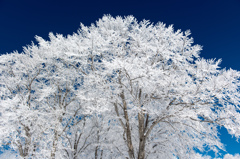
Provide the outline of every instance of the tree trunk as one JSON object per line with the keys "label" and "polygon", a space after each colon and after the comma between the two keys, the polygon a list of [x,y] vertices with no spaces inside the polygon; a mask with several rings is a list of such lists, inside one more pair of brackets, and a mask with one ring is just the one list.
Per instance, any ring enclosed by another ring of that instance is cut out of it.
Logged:
{"label": "tree trunk", "polygon": [[126,121],[126,126],[125,124],[126,129],[126,133],[127,141],[128,152],[130,159],[134,159],[135,158],[134,153],[134,148],[132,143],[131,134],[130,124],[127,110],[127,106],[124,94],[124,93],[123,91],[120,95],[121,99],[122,99],[123,107],[124,117]]}
{"label": "tree trunk", "polygon": [[57,146],[58,134],[56,129],[54,135],[53,147],[51,153],[51,159],[55,159],[56,149]]}
{"label": "tree trunk", "polygon": [[[139,130],[139,146],[138,155],[138,159],[144,159],[145,157],[145,145],[146,141],[145,130],[145,126],[146,126],[148,125],[144,123],[144,118],[145,120],[144,116],[143,111],[139,112],[138,114]],[[146,121],[147,123],[147,120]]]}
{"label": "tree trunk", "polygon": [[145,159],[145,148],[146,138],[144,137],[141,138],[140,136],[139,148],[138,157],[138,159]]}
{"label": "tree trunk", "polygon": [[55,159],[55,155],[56,149],[55,142],[53,145],[53,150],[51,152],[51,159]]}
{"label": "tree trunk", "polygon": [[24,126],[25,134],[26,135],[25,140],[25,146],[23,150],[23,146],[20,142],[20,140],[17,145],[18,147],[19,152],[21,157],[25,158],[23,159],[27,158],[27,157],[29,154],[29,149],[31,142],[31,136],[29,127],[24,125],[24,124],[21,123],[22,126]]}
{"label": "tree trunk", "polygon": [[98,146],[96,146],[95,149],[95,159],[99,158],[98,157]]}
{"label": "tree trunk", "polygon": [[77,132],[75,135],[74,147],[74,151],[73,156],[74,154],[73,159],[77,159],[78,143],[76,140],[77,140]]}
{"label": "tree trunk", "polygon": [[[122,107],[124,115],[125,120],[125,124],[123,125],[122,125],[126,135],[126,139],[125,140],[127,144],[128,150],[128,154],[130,159],[135,159],[134,150],[134,146],[133,148],[131,133],[129,117],[128,115],[127,104],[125,97],[124,91],[122,89],[122,91],[119,96],[120,96],[120,97],[122,101]],[[123,85],[121,81],[121,69],[119,72],[118,82],[119,82],[121,89],[123,86]],[[117,113],[118,115],[118,110]],[[116,110],[116,107],[115,108]]]}
{"label": "tree trunk", "polygon": [[138,113],[138,119],[139,135],[139,146],[138,155],[138,159],[144,159],[145,157],[145,146],[147,137],[145,133],[147,129],[148,125],[148,120],[149,116],[146,112],[145,113],[143,109],[141,109],[142,105],[141,101],[142,91],[140,88],[138,96],[139,104],[138,102],[139,108],[140,109],[142,110]]}

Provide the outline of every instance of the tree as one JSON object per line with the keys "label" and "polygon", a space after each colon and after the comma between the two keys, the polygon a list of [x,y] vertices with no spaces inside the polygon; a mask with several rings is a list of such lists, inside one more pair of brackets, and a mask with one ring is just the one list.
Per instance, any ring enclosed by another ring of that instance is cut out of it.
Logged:
{"label": "tree", "polygon": [[[144,20],[139,23],[134,17],[130,16],[124,18],[118,17],[105,16],[90,27],[82,25],[78,32],[66,37],[50,34],[50,41],[46,41],[37,36],[38,45],[33,44],[25,49],[22,54],[14,53],[1,56],[1,101],[0,105],[4,111],[1,116],[1,124],[3,128],[0,133],[5,135],[3,142],[17,145],[12,133],[25,134],[17,140],[25,146],[27,154],[21,156],[31,156],[32,151],[36,151],[39,156],[43,155],[43,150],[50,153],[45,158],[59,158],[65,156],[72,158],[125,158],[134,159],[157,158],[193,158],[196,149],[203,151],[207,148],[216,152],[224,148],[218,137],[218,126],[226,127],[229,133],[239,138],[240,132],[239,95],[238,91],[239,85],[239,72],[231,69],[220,69],[219,65],[221,60],[207,60],[200,57],[201,46],[193,44],[193,39],[189,37],[190,31],[183,32],[180,30],[174,31],[172,26],[167,27],[162,23],[152,24],[148,21]],[[18,117],[14,121],[18,125],[9,130],[4,129],[9,125],[13,125],[11,119],[6,118],[3,114]],[[18,56],[34,61],[30,64],[21,62],[21,58],[11,59]],[[28,108],[28,114],[34,117],[22,118],[26,106],[33,108]],[[20,111],[17,112],[7,108],[11,106]],[[28,135],[28,128],[34,132]],[[17,148],[21,155],[21,146]],[[35,143],[36,135],[40,138]],[[23,65],[25,69],[17,69]],[[17,130],[20,125],[22,130]]]}
{"label": "tree", "polygon": [[[1,141],[5,144],[12,144],[13,147],[18,149],[20,156],[25,157],[31,155],[34,150],[34,146],[35,142],[31,135],[34,133],[38,134],[41,130],[41,127],[38,119],[41,118],[37,113],[37,109],[36,109],[39,105],[31,100],[37,98],[38,94],[34,93],[36,89],[36,85],[33,84],[36,79],[40,74],[40,65],[36,60],[35,62],[22,54],[13,53],[15,54],[3,55],[1,57],[1,134]],[[33,131],[36,130],[38,129],[38,131]]]}
{"label": "tree", "polygon": [[[83,98],[80,100],[76,93],[82,93],[79,89],[83,79],[76,71],[76,69],[69,66],[58,58],[53,55],[43,51],[47,48],[36,47],[34,45],[24,49],[24,53],[20,54],[16,53],[4,55],[1,56],[1,121],[1,139],[2,144],[10,144],[13,148],[18,151],[21,157],[26,158],[32,157],[37,158],[55,158],[57,153],[57,157],[62,157],[66,151],[62,150],[70,149],[67,143],[63,144],[62,142],[68,141],[68,133],[71,133],[71,130],[81,125],[84,118],[88,116],[87,111],[83,112],[83,105],[87,102]],[[88,140],[80,138],[85,142]],[[83,142],[79,141],[76,143],[80,144]],[[83,145],[85,150],[86,143]],[[80,132],[83,129],[78,128]],[[88,147],[91,144],[87,143]],[[49,48],[47,51],[51,51]]]}

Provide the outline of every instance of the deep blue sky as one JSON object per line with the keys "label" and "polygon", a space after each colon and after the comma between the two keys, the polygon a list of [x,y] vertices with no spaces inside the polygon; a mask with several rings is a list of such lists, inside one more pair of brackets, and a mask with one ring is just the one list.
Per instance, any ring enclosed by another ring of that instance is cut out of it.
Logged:
{"label": "deep blue sky", "polygon": [[[65,35],[75,33],[79,27],[80,22],[86,25],[93,23],[105,14],[110,14],[113,16],[122,15],[120,16],[133,15],[140,21],[146,19],[155,23],[159,21],[166,23],[168,25],[173,24],[175,29],[191,30],[195,43],[203,46],[202,56],[206,58],[222,58],[223,62],[220,66],[240,70],[240,65],[239,61],[240,57],[240,0],[163,0],[127,1],[123,0],[119,1],[115,0],[108,1],[100,0],[65,0],[67,1],[60,0],[56,1],[48,0],[43,0],[39,1],[33,0],[0,0],[0,54],[8,52],[9,53],[15,50],[22,51],[22,47],[27,45],[34,41],[34,36],[38,35],[48,40],[48,32],[59,33]],[[227,135],[225,131],[220,131],[224,134],[220,137],[227,145],[227,149],[229,153],[240,153],[240,144],[238,144]]]}

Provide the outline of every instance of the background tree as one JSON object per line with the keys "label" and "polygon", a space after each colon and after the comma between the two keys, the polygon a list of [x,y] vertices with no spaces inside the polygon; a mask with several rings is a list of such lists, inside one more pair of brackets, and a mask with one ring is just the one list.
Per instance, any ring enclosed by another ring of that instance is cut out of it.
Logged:
{"label": "background tree", "polygon": [[[81,133],[82,138],[75,145],[75,147],[81,147],[77,144],[81,144],[84,140],[83,149],[76,154],[80,154],[91,144],[95,144],[95,141],[87,142],[86,135],[90,136],[94,135],[87,130],[90,129],[92,133],[94,127],[90,124],[82,124],[82,122],[89,114],[90,110],[83,111],[85,106],[90,100],[83,98],[85,89],[81,86],[83,82],[83,76],[70,64],[68,64],[63,60],[50,53],[56,51],[54,47],[49,47],[49,45],[36,46],[32,45],[24,49],[24,53],[15,53],[1,56],[1,105],[1,134],[2,143],[10,145],[16,150],[18,151],[21,157],[26,158],[32,157],[35,158],[62,158],[66,151],[66,149],[75,152],[74,148],[71,149],[67,144],[69,136],[72,130],[78,129]],[[85,88],[89,87],[85,82]],[[57,51],[61,51],[60,46]],[[52,46],[56,44],[53,41]],[[84,131],[87,134],[82,135]]]}
{"label": "background tree", "polygon": [[14,148],[18,149],[20,156],[25,157],[33,155],[34,151],[35,151],[34,146],[37,141],[33,137],[34,133],[37,137],[41,132],[41,124],[38,119],[41,118],[38,113],[38,107],[40,107],[39,103],[35,100],[40,95],[35,92],[37,88],[35,81],[41,74],[41,65],[35,57],[31,58],[22,54],[14,53],[15,54],[2,55],[1,58],[1,116],[1,140],[2,144],[11,144]]}

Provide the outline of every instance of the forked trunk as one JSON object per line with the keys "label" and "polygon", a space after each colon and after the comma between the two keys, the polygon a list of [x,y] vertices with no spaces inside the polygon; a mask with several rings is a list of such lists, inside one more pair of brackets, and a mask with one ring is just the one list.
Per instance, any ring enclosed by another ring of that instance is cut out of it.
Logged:
{"label": "forked trunk", "polygon": [[139,150],[138,155],[138,159],[145,159],[145,148],[146,138],[142,139],[140,137]]}

